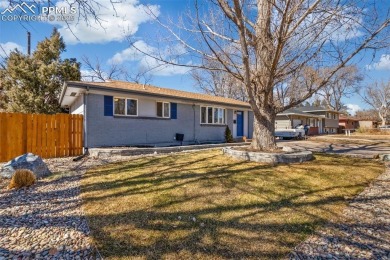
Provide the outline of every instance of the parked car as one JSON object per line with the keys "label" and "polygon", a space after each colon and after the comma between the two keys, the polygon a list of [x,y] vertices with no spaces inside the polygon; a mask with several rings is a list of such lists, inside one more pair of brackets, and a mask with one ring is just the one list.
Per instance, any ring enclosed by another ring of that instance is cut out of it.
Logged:
{"label": "parked car", "polygon": [[277,138],[286,140],[293,139],[293,138],[298,139],[303,139],[306,133],[304,126],[300,125],[293,129],[276,129],[275,132],[275,137],[279,137]]}
{"label": "parked car", "polygon": [[378,130],[390,131],[390,125],[383,125],[385,126],[381,126],[377,127],[380,129]]}

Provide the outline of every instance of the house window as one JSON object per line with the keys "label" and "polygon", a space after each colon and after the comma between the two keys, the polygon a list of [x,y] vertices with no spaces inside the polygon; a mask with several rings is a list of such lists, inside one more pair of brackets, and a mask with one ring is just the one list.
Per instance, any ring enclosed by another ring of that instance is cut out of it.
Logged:
{"label": "house window", "polygon": [[127,115],[137,116],[137,100],[133,99],[127,99]]}
{"label": "house window", "polygon": [[219,109],[217,108],[213,108],[214,112],[214,124],[218,124]]}
{"label": "house window", "polygon": [[170,117],[170,103],[168,102],[157,102],[157,117],[168,118]]}
{"label": "house window", "polygon": [[114,98],[114,114],[119,115],[125,115],[125,111],[126,101],[124,98]]}
{"label": "house window", "polygon": [[208,118],[207,123],[212,124],[213,122],[213,108],[211,107],[207,107],[207,116]]}
{"label": "house window", "polygon": [[201,108],[200,120],[201,124],[225,124],[226,120],[226,110],[222,108],[210,107],[201,107],[200,110]]}
{"label": "house window", "polygon": [[138,114],[138,102],[136,99],[124,98],[119,98],[115,97],[114,100],[114,114],[117,115],[122,115],[137,116]]}
{"label": "house window", "polygon": [[219,108],[218,111],[218,122],[219,124],[223,124],[224,122],[224,114],[223,110],[225,109]]}
{"label": "house window", "polygon": [[204,107],[201,107],[201,123],[203,124],[207,123],[206,118],[207,118],[206,115],[206,109],[208,108]]}

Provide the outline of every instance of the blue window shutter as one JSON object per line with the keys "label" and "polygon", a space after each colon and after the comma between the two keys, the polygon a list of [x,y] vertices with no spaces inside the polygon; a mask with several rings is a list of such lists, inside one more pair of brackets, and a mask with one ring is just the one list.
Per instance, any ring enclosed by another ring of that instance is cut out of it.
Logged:
{"label": "blue window shutter", "polygon": [[113,96],[104,96],[104,116],[113,116]]}
{"label": "blue window shutter", "polygon": [[177,103],[170,103],[171,111],[170,110],[171,118],[172,119],[177,119]]}

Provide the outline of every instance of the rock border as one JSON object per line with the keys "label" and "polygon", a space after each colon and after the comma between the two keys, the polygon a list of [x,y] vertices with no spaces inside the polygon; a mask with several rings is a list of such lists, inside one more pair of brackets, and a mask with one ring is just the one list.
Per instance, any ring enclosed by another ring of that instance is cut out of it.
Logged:
{"label": "rock border", "polygon": [[289,152],[281,153],[276,153],[254,152],[246,151],[234,149],[233,147],[226,147],[222,149],[223,154],[236,159],[250,161],[265,163],[274,164],[272,165],[283,163],[289,164],[290,163],[300,163],[314,159],[313,154],[311,151],[294,150]]}
{"label": "rock border", "polygon": [[129,147],[95,148],[89,148],[89,155],[94,158],[105,158],[115,156],[131,156],[153,154],[160,154],[173,153],[187,151],[207,149],[211,149],[229,146],[247,146],[251,143],[239,142],[241,143],[223,143],[213,144],[193,145],[179,146],[163,147],[141,148]]}

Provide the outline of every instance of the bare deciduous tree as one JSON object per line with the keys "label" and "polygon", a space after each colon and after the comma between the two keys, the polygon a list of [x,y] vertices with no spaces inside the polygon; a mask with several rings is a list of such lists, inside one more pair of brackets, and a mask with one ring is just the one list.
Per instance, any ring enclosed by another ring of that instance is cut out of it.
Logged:
{"label": "bare deciduous tree", "polygon": [[379,120],[378,113],[376,110],[372,109],[368,109],[366,110],[360,110],[356,111],[355,117],[359,119],[373,120],[375,121]]}
{"label": "bare deciduous tree", "polygon": [[[325,101],[328,108],[338,111],[346,110],[345,104],[343,104],[342,99],[344,97],[349,98],[353,94],[358,92],[360,87],[359,84],[363,79],[362,75],[359,74],[359,69],[355,66],[347,66],[337,71],[334,75],[328,82],[317,94],[322,97]],[[330,69],[326,68],[321,74],[321,78],[327,77]]]}
{"label": "bare deciduous tree", "polygon": [[129,72],[128,70],[124,70],[123,75],[124,73],[124,78],[125,80],[130,82],[134,82],[138,84],[150,84],[153,80],[152,69],[148,69],[144,67],[142,67],[137,70],[138,71],[133,71]]}
{"label": "bare deciduous tree", "polygon": [[[243,101],[248,101],[247,96],[245,88],[241,81],[238,80],[230,74],[225,72],[221,70],[202,70],[198,69],[196,70],[192,70],[191,73],[192,78],[195,80],[196,86],[198,88],[203,92],[207,94],[212,95],[235,99]],[[220,65],[214,63],[215,67],[216,66]]]}
{"label": "bare deciduous tree", "polygon": [[115,63],[111,63],[108,67],[104,68],[101,63],[97,57],[94,63],[87,57],[83,55],[82,60],[84,66],[89,73],[82,75],[83,80],[92,81],[99,81],[104,82],[110,80],[121,80],[138,83],[139,84],[148,84],[152,81],[153,77],[151,74],[152,69],[143,68],[139,68],[136,70],[130,70],[123,66],[121,66]]}
{"label": "bare deciduous tree", "polygon": [[378,83],[376,82],[366,88],[365,92],[362,96],[363,100],[374,109],[378,114],[378,115],[382,122],[381,124],[384,125],[386,124],[386,120],[390,117],[390,82],[384,83],[385,82]]}
{"label": "bare deciduous tree", "polygon": [[[352,62],[355,56],[364,50],[374,50],[389,45],[389,2],[381,0],[362,1],[358,0],[340,1],[322,0],[210,0],[208,1],[195,1],[194,11],[179,21],[171,24],[154,14],[152,9],[147,10],[161,28],[168,32],[169,36],[163,34],[157,52],[137,50],[164,63],[208,70],[218,70],[228,73],[244,85],[248,96],[248,100],[254,112],[254,128],[252,148],[263,150],[275,150],[276,146],[274,135],[276,114],[299,104],[327,85],[339,70]],[[325,68],[329,68],[328,75],[322,79],[320,73]],[[208,66],[209,61],[219,63],[218,68]],[[179,54],[174,52],[178,45],[184,50]],[[169,50],[164,41],[170,43],[172,53]],[[154,39],[155,43],[160,39]]]}
{"label": "bare deciduous tree", "polygon": [[123,68],[116,64],[112,64],[106,69],[103,68],[99,59],[99,58],[96,57],[95,63],[91,62],[91,61],[87,56],[83,56],[82,59],[84,67],[86,68],[89,73],[86,75],[82,75],[82,79],[89,81],[100,81],[104,82],[110,79],[118,79],[118,81],[123,73]]}

